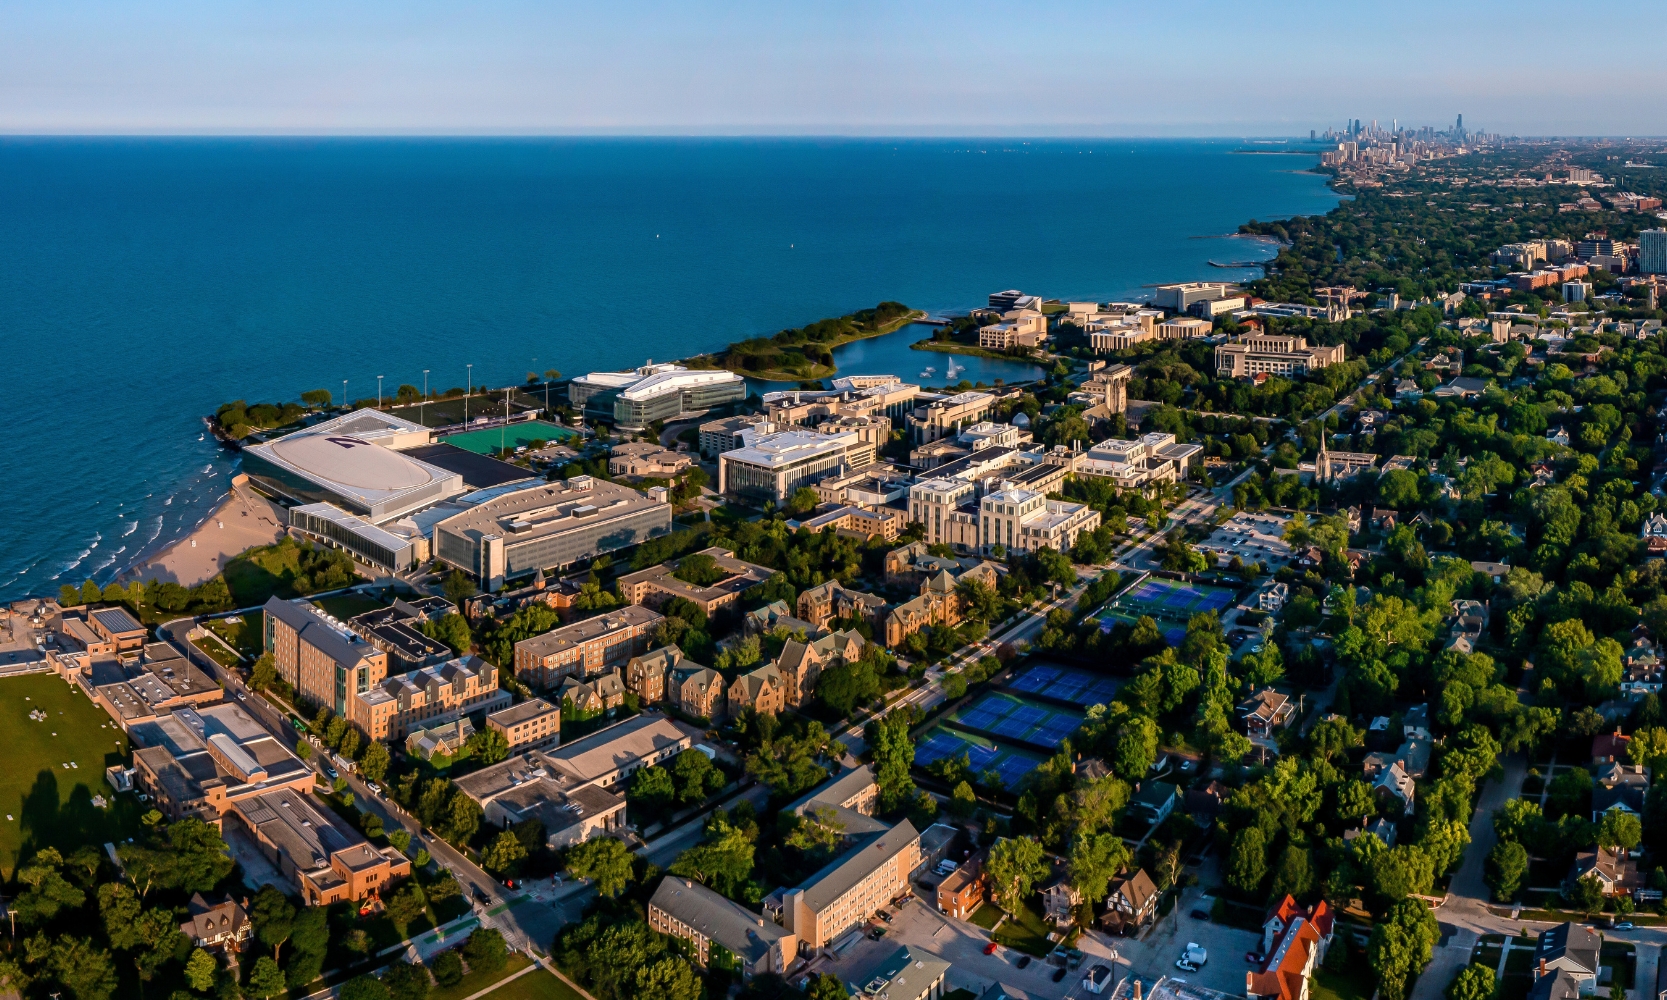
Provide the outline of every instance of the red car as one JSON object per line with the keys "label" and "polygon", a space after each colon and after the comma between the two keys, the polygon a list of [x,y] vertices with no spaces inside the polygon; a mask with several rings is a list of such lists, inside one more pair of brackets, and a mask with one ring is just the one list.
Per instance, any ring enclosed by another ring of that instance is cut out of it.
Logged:
{"label": "red car", "polygon": [[996,953],[998,946],[996,942],[991,942],[984,950],[984,955],[992,955]]}

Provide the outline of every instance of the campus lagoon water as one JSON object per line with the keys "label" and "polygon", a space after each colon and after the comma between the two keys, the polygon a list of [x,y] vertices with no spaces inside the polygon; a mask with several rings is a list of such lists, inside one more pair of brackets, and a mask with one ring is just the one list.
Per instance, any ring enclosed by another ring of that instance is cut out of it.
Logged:
{"label": "campus lagoon water", "polygon": [[[237,466],[199,423],[223,401],[293,400],[310,388],[363,399],[402,385],[504,385],[553,367],[569,374],[682,357],[893,299],[936,314],[982,304],[989,292],[1013,287],[1050,296],[1105,300],[1138,296],[1150,282],[1247,277],[1207,262],[1269,257],[1266,244],[1216,240],[1248,219],[1326,212],[1337,200],[1304,157],[1237,155],[1238,141],[1110,140],[46,138],[0,138],[0,365],[10,374],[6,474],[0,478],[0,599],[55,592],[62,582],[109,579],[143,552],[180,537],[206,516]],[[911,380],[941,385],[949,356],[908,350],[909,332],[840,350],[844,366],[882,365]],[[965,357],[968,381],[1008,377]]]}

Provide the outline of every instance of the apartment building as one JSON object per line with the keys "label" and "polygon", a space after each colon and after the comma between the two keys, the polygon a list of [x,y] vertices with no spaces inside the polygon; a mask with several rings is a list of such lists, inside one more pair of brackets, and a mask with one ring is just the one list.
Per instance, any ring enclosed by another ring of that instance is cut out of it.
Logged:
{"label": "apartment building", "polygon": [[808,642],[788,639],[774,665],[782,677],[785,689],[784,700],[787,706],[798,708],[809,704],[813,699],[817,680],[823,671],[858,660],[865,654],[867,642],[855,629],[834,632]]}
{"label": "apartment building", "polygon": [[860,619],[876,626],[885,613],[885,600],[874,595],[845,588],[835,579],[804,591],[798,596],[796,609],[798,618],[810,623],[820,630],[836,619]]}
{"label": "apartment building", "polygon": [[667,698],[667,684],[669,671],[683,659],[683,653],[677,645],[667,645],[633,657],[628,661],[624,673],[624,682],[628,690],[636,694],[644,705],[657,704]]}
{"label": "apartment building", "polygon": [[292,686],[299,697],[314,705],[328,706],[338,715],[348,715],[350,696],[369,693],[373,686],[381,683],[388,674],[388,654],[366,640],[344,623],[304,600],[285,601],[272,596],[263,607],[264,650],[272,655],[277,675]]}
{"label": "apartment building", "polygon": [[412,730],[440,725],[477,712],[494,712],[507,707],[514,698],[498,684],[498,668],[477,656],[460,656],[443,663],[387,678],[364,693],[356,695],[348,701],[347,720],[360,728],[373,740],[403,740]]}
{"label": "apartment building", "polygon": [[1043,492],[1004,483],[1002,488],[983,497],[980,502],[980,551],[988,555],[998,544],[1009,551],[1033,551],[1046,546],[1062,552],[1073,545],[1081,531],[1093,531],[1100,523],[1100,512],[1084,504],[1048,500]]}
{"label": "apartment building", "polygon": [[[838,853],[832,862],[795,888],[774,891],[763,903],[764,913],[796,936],[802,949],[810,952],[830,946],[896,897],[909,891],[908,877],[920,862],[920,835],[907,819],[892,827],[857,810],[846,808],[837,815],[845,823]],[[849,771],[824,785],[824,789],[843,783],[858,784]],[[818,793],[813,793],[806,807],[819,808]]]}
{"label": "apartment building", "polygon": [[647,911],[649,926],[655,931],[688,941],[693,958],[703,967],[709,964],[714,943],[738,960],[744,981],[760,974],[784,974],[797,958],[798,937],[777,924],[744,908],[697,882],[677,876],[667,876],[661,882],[649,903]]}
{"label": "apartment building", "polygon": [[926,527],[925,541],[931,544],[947,544],[960,548],[969,547],[965,519],[958,524],[954,516],[963,503],[975,498],[977,488],[973,482],[959,479],[933,478],[915,484],[909,491],[910,518]]}
{"label": "apartment building", "polygon": [[560,741],[560,708],[542,699],[535,698],[486,715],[486,727],[503,735],[512,754],[553,745]]}
{"label": "apartment building", "polygon": [[664,617],[648,608],[634,604],[517,642],[514,653],[515,677],[530,686],[553,689],[567,676],[592,677],[614,667],[623,667],[631,658],[647,651],[651,635]]}
{"label": "apartment building", "polygon": [[1122,489],[1148,489],[1161,483],[1179,481],[1202,457],[1202,445],[1177,442],[1173,434],[1153,432],[1134,440],[1110,439],[1099,442],[1087,451],[1075,469],[1078,474],[1112,479]]}
{"label": "apartment building", "polygon": [[781,674],[773,664],[765,664],[737,677],[726,689],[727,713],[733,719],[749,709],[759,714],[778,714],[785,709],[786,684]]}
{"label": "apartment building", "polygon": [[988,418],[999,398],[988,392],[969,391],[934,399],[914,409],[907,418],[908,439],[915,444],[923,444],[951,436],[958,436],[962,428],[978,423]]}
{"label": "apartment building", "polygon": [[1216,347],[1214,355],[1219,376],[1245,378],[1264,373],[1285,375],[1304,374],[1345,360],[1345,348],[1342,344],[1327,346],[1309,345],[1303,336],[1246,335]]}
{"label": "apartment building", "polygon": [[796,489],[812,486],[831,475],[864,468],[876,460],[876,446],[861,433],[847,431],[826,435],[812,430],[793,430],[759,435],[743,432],[747,445],[719,455],[719,492],[750,502],[770,506],[781,505]]}
{"label": "apartment building", "polygon": [[672,667],[667,687],[667,700],[681,711],[692,717],[716,720],[724,717],[726,712],[725,683],[723,676],[716,671],[684,658]]}
{"label": "apartment building", "polygon": [[723,607],[736,602],[744,591],[768,580],[774,574],[774,570],[735,558],[731,550],[715,546],[699,551],[698,555],[708,557],[725,576],[711,583],[702,585],[688,582],[676,575],[683,561],[668,562],[622,576],[616,581],[621,599],[631,604],[658,608],[674,597],[684,599],[699,606],[709,617]]}

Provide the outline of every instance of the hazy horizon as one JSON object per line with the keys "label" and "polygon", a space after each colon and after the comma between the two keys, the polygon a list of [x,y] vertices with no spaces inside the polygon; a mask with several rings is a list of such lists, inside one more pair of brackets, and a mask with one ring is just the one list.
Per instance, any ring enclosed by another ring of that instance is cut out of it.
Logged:
{"label": "hazy horizon", "polygon": [[[744,0],[724,5],[628,0],[606,6],[497,0],[462,7],[435,2],[259,5],[252,2],[93,0],[78,6],[0,1],[0,133],[15,135],[796,136],[887,138],[1135,138],[1300,137],[1357,118],[1447,129],[1461,112],[1470,129],[1522,136],[1667,136],[1667,108],[1650,96],[1667,91],[1667,74],[1646,32],[1546,31],[1579,13],[1543,0],[1446,4],[1416,0],[1389,9],[1299,1],[1256,8],[1210,0],[1160,5],[1059,0],[1017,8],[987,2],[884,4],[859,0],[798,7]],[[1603,67],[1601,100],[1560,69]]]}

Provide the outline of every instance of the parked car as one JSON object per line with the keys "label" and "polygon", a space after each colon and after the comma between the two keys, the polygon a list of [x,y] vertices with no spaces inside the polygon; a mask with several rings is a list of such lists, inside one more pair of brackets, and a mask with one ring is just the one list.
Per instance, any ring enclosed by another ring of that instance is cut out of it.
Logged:
{"label": "parked car", "polygon": [[1183,958],[1177,960],[1175,964],[1175,968],[1188,972],[1195,972],[1199,971],[1199,967]]}
{"label": "parked car", "polygon": [[334,767],[326,766],[325,771],[327,775],[332,781],[339,777],[339,772]]}
{"label": "parked car", "polygon": [[983,953],[986,955],[991,955],[995,954],[998,948],[998,944],[992,941],[985,948]]}
{"label": "parked car", "polygon": [[1055,971],[1052,976],[1052,981],[1057,983],[1063,980],[1066,974],[1066,969],[1060,968]]}
{"label": "parked car", "polygon": [[1634,923],[1629,921],[1624,921],[1613,925],[1612,929],[1622,931],[1629,931],[1634,929]]}
{"label": "parked car", "polygon": [[382,788],[377,782],[367,782],[368,789],[373,793],[378,795],[382,794]]}
{"label": "parked car", "polygon": [[1017,968],[1025,970],[1031,962],[1031,956],[1027,955],[1022,955],[1016,963]]}
{"label": "parked car", "polygon": [[1261,965],[1265,960],[1265,956],[1258,952],[1254,951],[1250,951],[1245,954],[1245,962],[1255,965]]}

